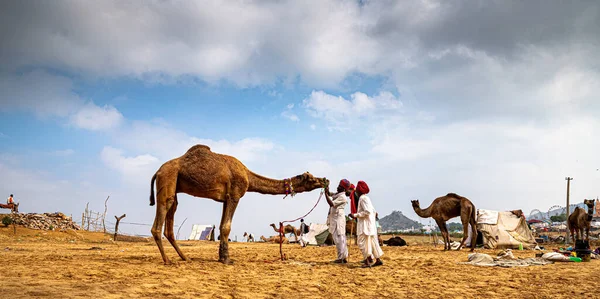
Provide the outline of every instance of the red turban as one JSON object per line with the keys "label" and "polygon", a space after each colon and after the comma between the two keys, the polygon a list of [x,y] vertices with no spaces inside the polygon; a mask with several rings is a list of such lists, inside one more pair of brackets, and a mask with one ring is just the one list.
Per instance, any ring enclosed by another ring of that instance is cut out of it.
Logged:
{"label": "red turban", "polygon": [[349,181],[346,179],[342,179],[341,181],[340,179],[339,186],[342,186],[340,187],[344,188],[344,190],[348,190],[349,189],[351,185]]}
{"label": "red turban", "polygon": [[357,186],[356,190],[361,194],[368,194],[370,190],[367,184],[363,181],[359,181],[357,185]]}

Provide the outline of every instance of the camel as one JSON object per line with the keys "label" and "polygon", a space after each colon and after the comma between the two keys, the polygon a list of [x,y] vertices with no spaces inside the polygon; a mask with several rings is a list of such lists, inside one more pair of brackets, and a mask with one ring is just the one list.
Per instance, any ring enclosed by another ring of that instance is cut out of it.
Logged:
{"label": "camel", "polygon": [[417,215],[423,218],[432,217],[436,222],[442,234],[445,244],[444,250],[450,250],[450,239],[447,227],[446,226],[446,221],[452,218],[460,216],[463,227],[463,238],[461,243],[457,250],[460,250],[465,244],[468,234],[468,226],[470,223],[472,230],[471,251],[474,251],[477,233],[476,228],[476,208],[470,200],[454,193],[449,193],[445,196],[436,198],[430,206],[422,211],[418,200],[413,200],[411,201],[413,208]]}
{"label": "camel", "polygon": [[589,232],[593,216],[594,204],[594,200],[585,199],[584,203],[588,208],[587,214],[583,208],[577,207],[573,212],[568,218],[567,224],[574,242],[575,245],[576,239],[580,241],[583,236],[584,228],[586,235],[585,241],[589,241]]}
{"label": "camel", "polygon": [[247,232],[244,232],[243,237],[245,237],[246,238],[247,236],[247,242],[255,242],[253,234],[250,233],[249,235]]}
{"label": "camel", "polygon": [[177,194],[182,192],[196,197],[212,199],[223,204],[223,210],[220,225],[221,236],[219,250],[219,261],[225,264],[231,264],[228,248],[228,242],[233,215],[240,200],[246,192],[257,192],[263,194],[292,194],[309,191],[324,187],[327,182],[326,178],[318,178],[307,172],[288,179],[278,180],[269,178],[256,174],[248,169],[244,164],[234,157],[212,152],[208,146],[199,144],[191,147],[184,155],[166,162],[161,166],[151,179],[150,206],[155,205],[154,188],[155,180],[157,189],[156,216],[151,231],[165,264],[171,264],[170,260],[165,254],[160,235],[164,224],[164,235],[184,261],[189,261],[176,243],[173,230],[174,222],[174,217],[178,204]]}
{"label": "camel", "polygon": [[13,203],[5,204],[1,204],[0,202],[0,208],[6,209],[10,209],[12,213],[13,212],[18,213],[19,211],[18,212],[19,203],[15,204]]}
{"label": "camel", "polygon": [[[299,236],[301,233],[300,229],[297,229],[293,226],[289,224],[288,224],[283,227],[284,231],[284,235],[290,233],[294,234],[296,240],[299,240]],[[279,233],[279,228],[273,223],[271,223],[270,226],[273,227],[274,231],[277,233]]]}
{"label": "camel", "polygon": [[[260,237],[261,240],[268,243],[275,243],[279,244],[280,242],[280,236],[278,235],[276,236],[272,236],[268,238],[266,238],[263,236]],[[288,244],[289,244],[289,240],[285,237],[284,236],[281,243]]]}

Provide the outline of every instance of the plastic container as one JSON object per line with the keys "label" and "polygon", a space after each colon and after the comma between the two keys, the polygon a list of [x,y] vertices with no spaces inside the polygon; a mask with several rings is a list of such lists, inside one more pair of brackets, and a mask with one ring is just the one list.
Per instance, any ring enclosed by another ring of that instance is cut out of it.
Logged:
{"label": "plastic container", "polygon": [[570,257],[569,259],[574,262],[581,262],[582,260],[581,258],[577,257]]}

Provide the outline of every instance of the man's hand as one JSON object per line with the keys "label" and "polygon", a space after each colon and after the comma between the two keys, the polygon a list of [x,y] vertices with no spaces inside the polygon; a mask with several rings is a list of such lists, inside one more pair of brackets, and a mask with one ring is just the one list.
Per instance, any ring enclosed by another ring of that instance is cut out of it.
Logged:
{"label": "man's hand", "polygon": [[353,214],[351,213],[347,215],[349,216],[348,217],[352,219],[354,218]]}

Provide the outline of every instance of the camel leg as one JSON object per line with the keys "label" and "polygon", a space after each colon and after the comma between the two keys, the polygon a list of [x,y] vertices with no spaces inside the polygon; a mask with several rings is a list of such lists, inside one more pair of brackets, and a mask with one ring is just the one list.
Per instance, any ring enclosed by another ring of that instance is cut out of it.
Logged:
{"label": "camel leg", "polygon": [[220,227],[221,237],[220,241],[219,254],[219,262],[226,264],[232,264],[232,263],[229,257],[228,246],[228,238],[230,233],[231,227],[231,222],[238,203],[239,199],[227,199],[224,203],[223,210]]}
{"label": "camel leg", "polygon": [[476,224],[476,220],[472,219],[470,221],[472,232],[471,246],[471,250],[469,251],[473,252],[475,248],[477,240],[478,233],[477,232]]}
{"label": "camel leg", "polygon": [[590,226],[587,226],[585,230],[586,235],[585,236],[585,241],[588,241],[589,243],[589,236]]}
{"label": "camel leg", "polygon": [[181,250],[176,242],[174,232],[174,217],[178,204],[177,195],[175,195],[175,198],[171,206],[168,210],[166,217],[165,227],[164,234],[167,239],[175,249],[181,258],[185,261],[190,261],[184,254]]}
{"label": "camel leg", "polygon": [[447,232],[447,229],[445,223],[446,222],[435,220],[440,230],[442,237],[444,241],[444,251],[446,250],[450,250],[450,245],[449,236]]}
{"label": "camel leg", "polygon": [[461,243],[457,249],[458,250],[460,250],[465,244],[468,237],[468,227],[471,214],[470,208],[468,214],[461,213],[461,222],[463,226],[463,237]]}
{"label": "camel leg", "polygon": [[164,262],[164,264],[171,264],[170,260],[166,255],[164,249],[161,238],[161,233],[166,216],[167,212],[167,205],[168,201],[172,201],[174,197],[167,197],[167,193],[166,190],[157,195],[157,204],[156,202],[157,209],[155,218],[153,226],[151,232],[156,243],[158,247]]}

